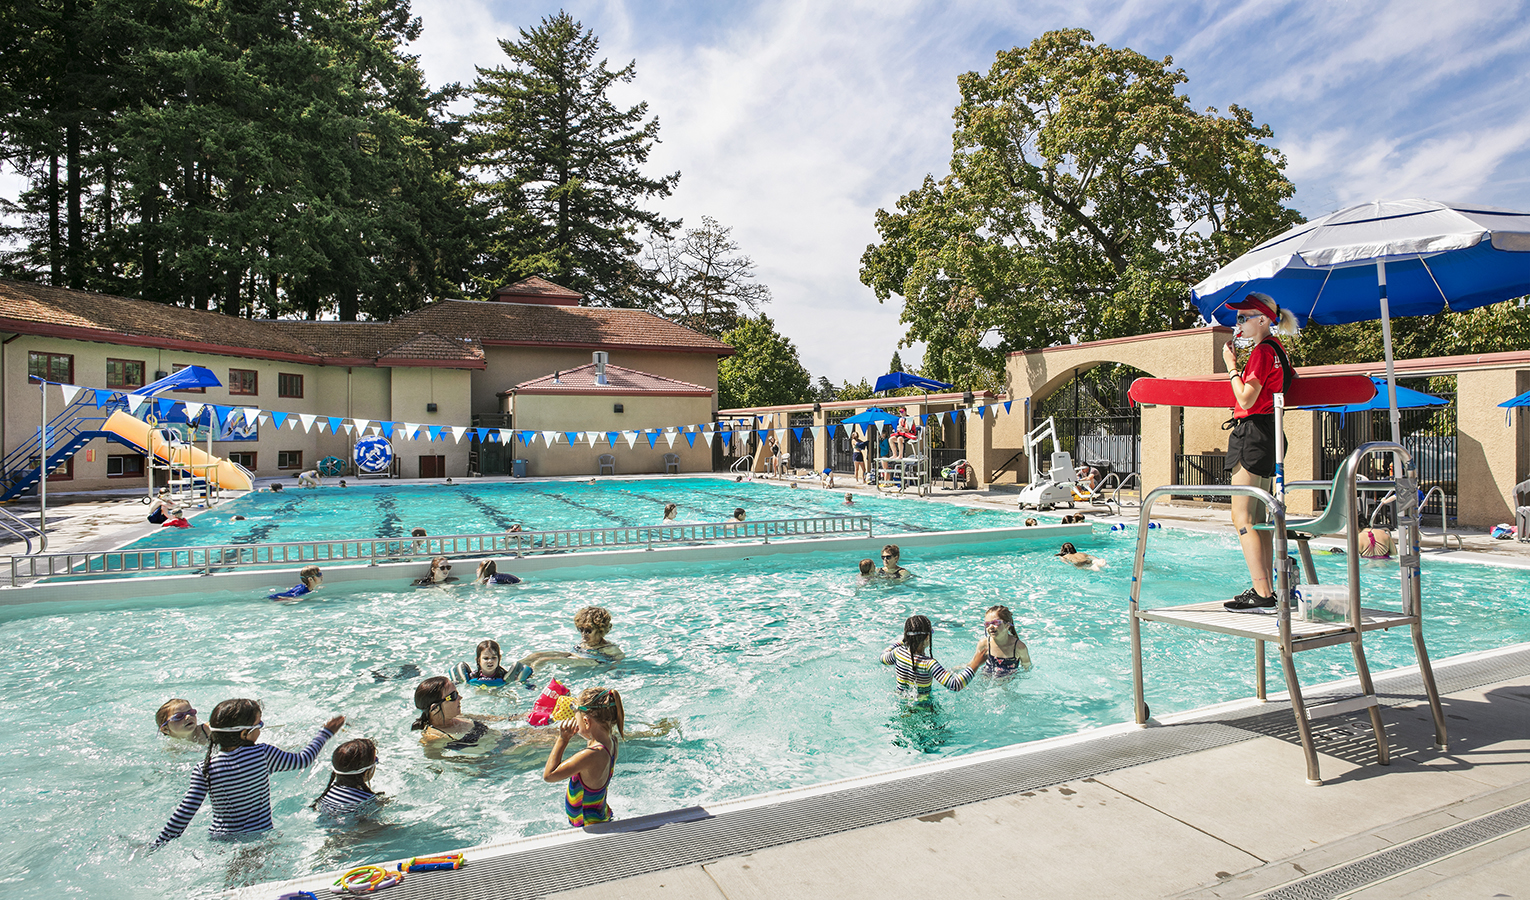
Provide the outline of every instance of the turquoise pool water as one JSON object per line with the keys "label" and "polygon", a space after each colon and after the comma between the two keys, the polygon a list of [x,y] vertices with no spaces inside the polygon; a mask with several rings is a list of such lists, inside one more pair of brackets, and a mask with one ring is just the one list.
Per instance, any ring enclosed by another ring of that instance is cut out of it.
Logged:
{"label": "turquoise pool water", "polygon": [[[661,571],[587,567],[507,588],[407,589],[402,583],[349,590],[326,587],[308,602],[275,605],[255,596],[212,592],[61,615],[9,612],[0,622],[0,641],[19,650],[0,658],[0,716],[8,735],[8,764],[0,774],[0,826],[6,829],[3,882],[18,893],[160,898],[560,829],[562,786],[541,783],[542,749],[487,758],[432,758],[409,729],[414,684],[424,675],[443,673],[485,637],[498,638],[508,656],[573,642],[572,612],[591,601],[610,607],[627,661],[607,671],[569,674],[575,688],[600,682],[621,689],[633,719],[674,718],[677,731],[624,745],[610,793],[618,816],[632,816],[810,784],[1125,721],[1130,717],[1130,653],[1125,615],[1133,537],[1100,532],[1078,545],[1109,561],[1101,573],[1080,571],[1024,544],[979,556],[952,550],[911,553],[903,561],[918,574],[911,583],[860,585],[849,560],[817,553]],[[143,851],[179,800],[200,750],[171,746],[153,730],[152,712],[170,696],[188,697],[204,715],[220,700],[243,695],[263,701],[267,743],[296,748],[333,712],[352,717],[341,737],[372,736],[382,749],[376,786],[393,797],[372,823],[342,831],[319,823],[306,806],[324,786],[325,766],[272,779],[276,832],[248,845],[211,842],[205,808],[180,840],[148,856]],[[911,613],[934,619],[936,656],[954,666],[971,656],[984,607],[1001,602],[1011,606],[1037,668],[1006,682],[977,681],[961,694],[939,691],[932,711],[910,709],[891,689],[891,672],[876,661]],[[1530,572],[1425,561],[1429,646],[1436,658],[1530,639]],[[1251,695],[1251,660],[1247,641],[1151,625],[1145,629],[1149,702],[1158,715]],[[1148,598],[1158,604],[1216,599],[1243,562],[1231,537],[1170,532],[1155,537]],[[468,694],[466,712],[523,716],[532,698],[514,690]],[[1302,653],[1299,666],[1308,684],[1351,673],[1346,649]],[[1407,633],[1369,636],[1366,647],[1374,670],[1413,662]],[[1396,567],[1366,571],[1368,597],[1391,598]],[[1323,581],[1342,578],[1342,557],[1318,556]],[[423,675],[386,679],[405,665],[418,666]]]}
{"label": "turquoise pool water", "polygon": [[795,490],[779,482],[735,482],[722,478],[659,478],[597,482],[494,482],[394,484],[369,483],[343,489],[332,485],[310,490],[289,488],[280,493],[256,492],[196,515],[190,529],[163,529],[130,544],[135,548],[294,541],[335,538],[390,538],[406,536],[418,526],[432,535],[502,533],[515,523],[529,531],[660,524],[666,502],[676,502],[681,523],[722,522],[742,507],[750,520],[846,515],[872,516],[875,533],[890,533],[1018,526],[1026,518],[1013,509],[972,509],[908,498],[856,495],[854,505],[844,504],[844,491],[829,491],[807,483]]}

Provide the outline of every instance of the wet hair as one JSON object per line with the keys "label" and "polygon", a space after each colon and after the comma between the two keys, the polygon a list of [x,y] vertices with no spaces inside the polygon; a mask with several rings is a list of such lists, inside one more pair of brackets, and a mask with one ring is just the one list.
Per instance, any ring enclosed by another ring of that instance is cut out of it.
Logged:
{"label": "wet hair", "polygon": [[311,565],[303,568],[300,572],[300,579],[306,582],[310,578],[322,578],[322,572],[319,566]]}
{"label": "wet hair", "polygon": [[245,746],[251,746],[255,743],[243,737],[244,732],[261,721],[261,707],[257,700],[239,698],[222,701],[215,706],[208,718],[209,742],[203,765],[203,775],[207,783],[208,795],[212,794],[213,786],[210,768],[211,755],[215,745],[221,753]]}
{"label": "wet hair", "polygon": [[343,488],[348,486],[347,482],[344,478],[339,481],[339,486]]}
{"label": "wet hair", "polygon": [[1038,520],[1032,517],[1024,520],[1024,525],[1028,527],[1039,525]]}
{"label": "wet hair", "polygon": [[496,669],[492,672],[484,672],[481,663],[481,657],[486,650],[492,650],[496,656],[502,660],[503,656],[500,646],[495,640],[487,639],[477,645],[474,662],[476,667],[486,678],[505,678],[506,670],[500,665],[496,663]]}
{"label": "wet hair", "polygon": [[367,782],[377,762],[377,750],[375,742],[369,738],[357,738],[345,742],[334,750],[331,761],[331,772],[325,788],[309,805],[314,810],[334,785],[367,789]]}
{"label": "wet hair", "polygon": [[677,505],[672,502],[665,504],[664,511],[664,517],[666,520],[674,517],[677,512]]}
{"label": "wet hair", "polygon": [[480,562],[477,572],[479,578],[489,578],[497,574],[497,563],[491,559],[487,559]]}
{"label": "wet hair", "polygon": [[607,633],[611,630],[612,618],[609,611],[602,607],[591,606],[582,608],[575,614],[574,621],[576,628],[583,628],[588,627],[596,629],[603,633]]}
{"label": "wet hair", "polygon": [[163,729],[167,723],[171,715],[173,715],[178,708],[183,705],[189,708],[192,705],[189,700],[178,698],[172,698],[164,703],[157,711],[155,715],[156,729]]}
{"label": "wet hair", "polygon": [[425,529],[421,527],[416,527],[411,532],[411,537],[426,537],[427,533]]}
{"label": "wet hair", "polygon": [[932,625],[929,619],[923,615],[915,615],[908,618],[905,623],[902,643],[908,648],[911,659],[916,659],[920,656],[933,657],[933,644]]}
{"label": "wet hair", "polygon": [[507,533],[517,533],[522,531],[523,527],[521,523],[514,523],[507,529]]}
{"label": "wet hair", "polygon": [[431,559],[431,568],[434,569],[446,567],[450,567],[450,562],[445,556],[436,556]]}
{"label": "wet hair", "polygon": [[434,676],[423,681],[416,687],[414,694],[414,705],[422,714],[411,726],[411,730],[423,730],[430,725],[431,712],[441,705],[443,697],[455,688],[451,678],[444,676]]}
{"label": "wet hair", "polygon": [[283,485],[280,483],[273,483],[271,486],[271,492],[281,492],[283,489]]}
{"label": "wet hair", "polygon": [[990,613],[996,614],[1000,620],[1006,624],[1013,635],[1018,638],[1017,632],[1015,631],[1013,617],[1011,612],[1005,605],[994,605],[985,610],[985,618]]}
{"label": "wet hair", "polygon": [[624,736],[625,715],[622,700],[617,690],[597,687],[585,689],[578,696],[577,706],[585,715]]}
{"label": "wet hair", "polygon": [[882,552],[884,555],[889,554],[895,557],[901,557],[900,548],[895,544],[888,544],[883,547]]}
{"label": "wet hair", "polygon": [[1061,547],[1059,553],[1055,554],[1058,556],[1070,555],[1078,552],[1075,546],[1070,542],[1064,542]]}
{"label": "wet hair", "polygon": [[868,576],[872,574],[876,568],[874,560],[868,558],[860,560],[859,567],[860,574],[864,576]]}
{"label": "wet hair", "polygon": [[735,508],[732,518],[738,521],[743,521],[746,514],[744,508]]}

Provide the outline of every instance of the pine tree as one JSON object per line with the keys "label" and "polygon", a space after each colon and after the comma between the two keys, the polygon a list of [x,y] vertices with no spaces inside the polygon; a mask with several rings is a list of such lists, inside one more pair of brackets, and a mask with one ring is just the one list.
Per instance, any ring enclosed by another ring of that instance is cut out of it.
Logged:
{"label": "pine tree", "polygon": [[588,304],[635,305],[658,289],[637,261],[642,247],[634,235],[643,230],[663,236],[679,225],[644,207],[645,201],[670,195],[680,173],[650,179],[640,171],[658,137],[658,118],[646,119],[647,103],[619,110],[606,95],[614,84],[635,79],[635,61],[614,72],[596,58],[598,39],[564,11],[529,30],[521,29],[519,41],[499,41],[510,65],[479,69],[473,88],[474,110],[469,119],[477,146],[476,164],[486,175],[479,186],[491,235],[482,262],[481,288],[486,290],[534,273],[584,293]]}

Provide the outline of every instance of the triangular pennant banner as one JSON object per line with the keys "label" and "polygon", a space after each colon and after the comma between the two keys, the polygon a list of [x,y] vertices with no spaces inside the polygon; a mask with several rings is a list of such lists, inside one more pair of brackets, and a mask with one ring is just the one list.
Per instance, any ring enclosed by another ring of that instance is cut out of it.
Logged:
{"label": "triangular pennant banner", "polygon": [[[530,445],[534,440],[536,436],[536,432],[532,431],[524,430],[517,433],[518,438],[523,445]],[[509,440],[504,431],[501,431],[502,440],[506,442]]]}
{"label": "triangular pennant banner", "polygon": [[[565,436],[567,439],[568,443],[571,447],[575,445],[581,436],[579,432],[564,432]],[[590,445],[593,446],[593,441]]]}
{"label": "triangular pennant banner", "polygon": [[419,431],[425,426],[414,423],[404,423],[405,437],[410,440],[417,440]]}
{"label": "triangular pennant banner", "polygon": [[635,443],[639,435],[639,433],[635,431],[622,431],[622,437],[626,442],[629,450],[635,448]]}
{"label": "triangular pennant banner", "polygon": [[709,431],[701,433],[704,438],[708,447],[712,447],[714,435],[715,434]]}
{"label": "triangular pennant banner", "polygon": [[67,406],[72,403],[75,398],[83,389],[82,387],[70,384],[60,384],[59,386],[64,401],[64,405]]}
{"label": "triangular pennant banner", "polygon": [[109,390],[93,389],[95,407],[98,409],[109,403],[116,392]]}
{"label": "triangular pennant banner", "polygon": [[1013,401],[1006,401],[1002,404],[1007,415],[1011,412],[1011,408]]}
{"label": "triangular pennant banner", "polygon": [[305,432],[311,432],[314,424],[317,419],[317,415],[307,414],[296,414],[298,419],[301,424],[301,429]]}
{"label": "triangular pennant banner", "polygon": [[792,430],[797,441],[800,445],[806,427],[794,427]]}
{"label": "triangular pennant banner", "polygon": [[195,422],[201,415],[204,404],[190,401],[184,401],[185,412],[188,422]]}
{"label": "triangular pennant banner", "polygon": [[787,440],[787,428],[779,428],[775,430],[775,436],[778,443],[784,447],[786,446]]}
{"label": "triangular pennant banner", "polygon": [[443,426],[433,425],[428,425],[427,428],[430,442],[434,442],[440,439],[443,431]]}
{"label": "triangular pennant banner", "polygon": [[258,408],[243,408],[241,411],[244,418],[246,427],[253,427],[257,421],[260,411]]}
{"label": "triangular pennant banner", "polygon": [[928,424],[929,414],[923,414],[919,417],[921,424]]}
{"label": "triangular pennant banner", "polygon": [[[651,449],[655,447],[657,438],[662,434],[658,431],[651,431],[649,434],[649,444]],[[666,440],[668,446],[672,448],[675,440],[675,433],[662,433]]]}
{"label": "triangular pennant banner", "polygon": [[378,424],[384,438],[392,440],[396,423],[391,421],[380,421]]}
{"label": "triangular pennant banner", "polygon": [[162,420],[168,417],[174,406],[176,401],[166,398],[159,398],[155,400],[154,407],[156,415]]}
{"label": "triangular pennant banner", "polygon": [[140,408],[149,401],[149,398],[143,395],[135,394],[129,394],[127,400],[130,411],[133,415],[137,415]]}
{"label": "triangular pennant banner", "polygon": [[593,448],[597,441],[602,437],[599,433],[591,431],[592,432],[584,432],[583,436],[589,447]]}
{"label": "triangular pennant banner", "polygon": [[351,435],[354,431],[355,427],[353,423],[346,423],[342,425],[342,428],[347,435]]}
{"label": "triangular pennant banner", "polygon": [[719,432],[724,442],[731,442],[733,433],[731,430],[724,430]]}
{"label": "triangular pennant banner", "polygon": [[615,442],[619,436],[619,432],[605,432],[605,438],[608,444],[608,447],[613,448],[615,447]]}
{"label": "triangular pennant banner", "polygon": [[[687,441],[689,447],[694,448],[694,443],[696,435],[696,432],[687,431],[683,433]],[[673,446],[672,442],[670,446]]]}
{"label": "triangular pennant banner", "polygon": [[330,433],[333,434],[337,433],[343,421],[343,418],[330,416],[325,418]]}
{"label": "triangular pennant banner", "polygon": [[352,421],[355,426],[355,433],[358,435],[364,435],[367,429],[370,424],[371,420],[367,419],[353,419]]}

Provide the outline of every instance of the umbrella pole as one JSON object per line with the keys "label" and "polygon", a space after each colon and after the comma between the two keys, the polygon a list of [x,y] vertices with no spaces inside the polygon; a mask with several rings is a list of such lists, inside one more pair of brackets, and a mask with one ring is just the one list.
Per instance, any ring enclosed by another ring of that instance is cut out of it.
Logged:
{"label": "umbrella pole", "polygon": [[1401,443],[1400,415],[1397,401],[1395,371],[1387,289],[1385,261],[1379,260],[1376,262],[1381,319],[1383,335],[1391,436],[1394,443]]}

